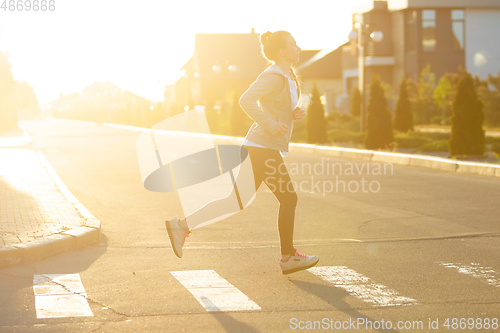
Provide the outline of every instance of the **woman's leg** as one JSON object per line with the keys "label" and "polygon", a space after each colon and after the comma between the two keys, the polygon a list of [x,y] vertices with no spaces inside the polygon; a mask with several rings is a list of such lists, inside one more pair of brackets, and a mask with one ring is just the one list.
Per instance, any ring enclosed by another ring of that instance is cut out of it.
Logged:
{"label": "woman's leg", "polygon": [[293,238],[295,211],[298,199],[297,193],[296,193],[292,183],[285,164],[282,157],[278,151],[269,149],[265,157],[267,166],[266,172],[263,176],[263,180],[279,201],[278,227],[279,231],[281,248],[281,253],[284,257],[293,256],[296,251],[293,245]]}
{"label": "woman's leg", "polygon": [[[217,218],[221,217],[224,215],[234,213],[238,211],[234,209],[235,205],[233,200],[236,196],[236,191],[234,187],[228,197],[212,201],[203,206],[180,221],[181,226],[186,227],[190,230],[194,229],[201,224],[208,222],[206,221],[215,220],[212,222],[218,222]],[[258,159],[259,151],[254,149],[257,147],[244,147],[247,148],[253,171],[255,184],[255,193],[262,182],[262,177],[260,176],[262,169],[259,165]],[[240,183],[239,178],[247,176],[242,173],[240,169],[237,176],[236,183]],[[265,148],[256,148],[260,150]]]}
{"label": "woman's leg", "polygon": [[[255,183],[255,191],[257,191],[263,180],[279,201],[278,228],[280,237],[281,253],[284,256],[294,255],[296,250],[293,246],[293,237],[295,210],[298,198],[292,183],[283,159],[278,150],[249,146],[245,146],[249,152]],[[228,197],[221,199],[212,201],[191,214],[185,217],[185,221],[190,230],[201,224],[226,214],[235,212],[227,208],[235,205],[227,204],[235,193],[234,188]],[[240,172],[237,177],[242,177]]]}

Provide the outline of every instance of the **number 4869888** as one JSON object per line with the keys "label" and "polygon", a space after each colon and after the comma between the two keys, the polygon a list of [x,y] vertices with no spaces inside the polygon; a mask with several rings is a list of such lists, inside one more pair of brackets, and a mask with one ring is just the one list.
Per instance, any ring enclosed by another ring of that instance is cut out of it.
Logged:
{"label": "number 4869888", "polygon": [[50,1],[44,0],[4,0],[0,6],[0,10],[9,11],[55,11],[55,0],[48,0]]}

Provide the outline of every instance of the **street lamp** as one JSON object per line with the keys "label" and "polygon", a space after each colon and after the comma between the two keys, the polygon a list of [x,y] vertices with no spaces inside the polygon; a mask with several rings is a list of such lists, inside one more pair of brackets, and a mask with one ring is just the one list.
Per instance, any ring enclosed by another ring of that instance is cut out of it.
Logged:
{"label": "street lamp", "polygon": [[500,60],[500,57],[493,57],[485,55],[484,53],[488,53],[484,51],[481,52],[477,52],[474,56],[474,65],[480,68],[479,72],[479,76],[481,79],[482,75],[482,70],[484,65],[488,63],[488,60]]}
{"label": "street lamp", "polygon": [[361,103],[360,126],[361,132],[364,132],[366,127],[366,102],[365,95],[366,97],[365,88],[365,49],[368,39],[367,35],[370,30],[369,36],[373,42],[377,43],[383,40],[383,34],[381,31],[377,31],[375,25],[370,23],[365,25],[360,22],[355,22],[353,30],[349,34],[349,40],[354,44],[355,41],[357,41],[358,51],[358,84],[361,95]]}

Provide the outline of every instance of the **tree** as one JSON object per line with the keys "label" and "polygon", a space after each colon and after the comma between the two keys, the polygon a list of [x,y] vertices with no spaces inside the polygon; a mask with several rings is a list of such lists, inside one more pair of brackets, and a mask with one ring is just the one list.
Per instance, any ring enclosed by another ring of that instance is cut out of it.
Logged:
{"label": "tree", "polygon": [[351,99],[350,110],[351,115],[356,117],[360,117],[361,107],[361,94],[358,86],[355,86]]}
{"label": "tree", "polygon": [[365,147],[368,149],[375,149],[391,147],[394,140],[392,130],[391,115],[387,108],[387,101],[384,95],[384,91],[381,84],[379,76],[373,75],[370,86],[370,94],[367,109],[367,122],[366,133],[364,141]]}
{"label": "tree", "polygon": [[314,84],[311,95],[311,102],[308,107],[307,112],[306,120],[307,140],[308,143],[323,143],[327,142],[327,138],[325,113],[323,104],[321,102],[320,95],[315,81]]}
{"label": "tree", "polygon": [[452,107],[458,82],[462,76],[463,76],[467,73],[461,65],[457,72],[447,73],[442,76],[438,82],[433,94],[434,96],[434,101],[436,105],[442,112],[441,116],[436,115],[433,117],[437,117],[441,118],[441,125],[449,115],[450,117],[452,112]]}
{"label": "tree", "polygon": [[405,76],[403,76],[400,86],[399,93],[399,97],[396,104],[394,122],[394,128],[399,131],[406,132],[413,129],[413,121],[412,106],[408,94],[406,82],[407,80]]}
{"label": "tree", "polygon": [[388,109],[391,113],[391,115],[395,107],[398,97],[397,93],[394,90],[391,84],[386,83],[383,81],[381,81],[381,85],[384,91],[384,95],[387,101],[388,105]]}
{"label": "tree", "polygon": [[14,93],[15,103],[17,107],[18,112],[24,114],[24,116],[28,116],[33,117],[39,115],[39,103],[36,95],[35,95],[33,87],[31,87],[29,83],[25,81],[15,81]]}
{"label": "tree", "polygon": [[500,125],[500,72],[495,76],[489,75],[488,79],[480,80],[477,76],[475,80],[476,84],[478,97],[484,104],[485,123],[490,126],[496,127]]}
{"label": "tree", "polygon": [[436,114],[436,107],[434,101],[434,90],[436,85],[435,80],[435,75],[431,71],[429,63],[427,66],[422,69],[418,82],[409,79],[408,86],[414,115],[417,123],[429,124],[432,116]]}
{"label": "tree", "polygon": [[14,95],[15,86],[16,86],[9,62],[7,54],[1,51],[0,52],[0,131],[9,131],[18,129],[17,124],[17,110]]}
{"label": "tree", "polygon": [[449,140],[449,149],[450,155],[483,155],[485,150],[485,133],[482,128],[484,120],[484,114],[483,110],[484,104],[478,99],[472,76],[466,73],[460,80],[458,84],[457,90],[453,104],[453,114],[451,119],[452,127],[451,136]]}

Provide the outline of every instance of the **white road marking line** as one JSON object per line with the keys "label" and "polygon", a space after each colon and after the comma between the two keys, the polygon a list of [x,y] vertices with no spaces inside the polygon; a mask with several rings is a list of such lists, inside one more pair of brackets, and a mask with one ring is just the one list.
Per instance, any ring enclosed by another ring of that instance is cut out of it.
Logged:
{"label": "white road marking line", "polygon": [[309,271],[326,281],[331,283],[336,287],[344,289],[352,295],[357,297],[366,302],[378,306],[384,306],[416,305],[419,303],[414,299],[399,295],[397,292],[385,286],[371,282],[371,279],[355,271],[344,266],[321,266],[307,269]]}
{"label": "white road marking line", "polygon": [[71,317],[94,316],[90,308],[86,299],[87,297],[79,274],[45,274],[41,275],[34,275],[33,282],[33,287],[35,298],[35,305],[37,318],[50,318]]}
{"label": "white road marking line", "polygon": [[478,263],[472,263],[469,265],[440,262],[436,262],[445,267],[449,268],[453,268],[457,269],[459,273],[470,275],[477,278],[481,279],[486,280],[489,285],[496,287],[500,287],[500,280],[499,275],[492,267],[488,267],[482,266]]}
{"label": "white road marking line", "polygon": [[173,271],[171,273],[198,301],[207,311],[231,311],[258,310],[262,309],[256,303],[252,301],[243,293],[223,278],[213,270],[196,270],[194,271]]}

